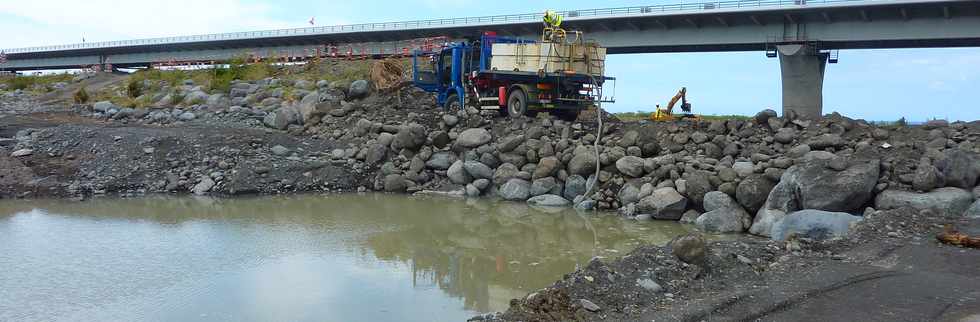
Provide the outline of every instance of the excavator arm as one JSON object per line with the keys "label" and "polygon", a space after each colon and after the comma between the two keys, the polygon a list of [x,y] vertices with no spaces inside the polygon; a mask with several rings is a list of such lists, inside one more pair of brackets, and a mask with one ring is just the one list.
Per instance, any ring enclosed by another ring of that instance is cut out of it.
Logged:
{"label": "excavator arm", "polygon": [[676,105],[678,101],[682,101],[682,108],[686,112],[690,112],[690,106],[686,100],[686,87],[682,87],[678,92],[678,93],[674,95],[665,108],[658,108],[655,113],[651,114],[650,118],[654,121],[670,121],[674,120],[673,111],[674,106]]}
{"label": "excavator arm", "polygon": [[683,100],[683,104],[682,105],[686,104],[686,87],[682,87],[679,91],[669,102],[666,108],[666,113],[668,114],[672,114],[672,111],[674,107],[679,100]]}

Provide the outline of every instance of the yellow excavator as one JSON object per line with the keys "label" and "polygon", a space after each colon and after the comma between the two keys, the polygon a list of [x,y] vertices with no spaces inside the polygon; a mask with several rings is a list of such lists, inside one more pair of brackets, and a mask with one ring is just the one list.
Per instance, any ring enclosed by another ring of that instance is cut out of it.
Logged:
{"label": "yellow excavator", "polygon": [[[682,87],[674,97],[669,102],[666,108],[661,108],[658,104],[655,112],[650,115],[650,119],[653,121],[673,121],[678,118],[683,119],[690,119],[699,120],[700,117],[692,113],[691,104],[686,101],[686,87]],[[683,113],[675,116],[673,113],[673,109],[678,101],[680,101]]]}

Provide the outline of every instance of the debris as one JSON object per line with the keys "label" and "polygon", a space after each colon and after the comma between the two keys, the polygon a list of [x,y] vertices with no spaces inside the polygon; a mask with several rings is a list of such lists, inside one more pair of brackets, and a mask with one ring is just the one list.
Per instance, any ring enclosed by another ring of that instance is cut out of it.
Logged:
{"label": "debris", "polygon": [[377,89],[383,91],[392,89],[401,86],[405,81],[404,76],[405,72],[402,66],[396,60],[382,60],[374,63],[371,72],[371,80]]}
{"label": "debris", "polygon": [[960,232],[955,229],[950,225],[946,225],[943,231],[937,235],[937,239],[941,242],[957,246],[975,248],[980,248],[980,236],[970,236]]}

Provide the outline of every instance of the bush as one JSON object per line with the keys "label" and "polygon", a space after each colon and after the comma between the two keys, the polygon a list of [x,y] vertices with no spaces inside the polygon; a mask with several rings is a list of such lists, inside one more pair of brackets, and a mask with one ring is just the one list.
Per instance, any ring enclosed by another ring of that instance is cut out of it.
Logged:
{"label": "bush", "polygon": [[89,96],[84,87],[81,87],[73,96],[73,100],[75,104],[84,104],[88,102],[89,100]]}
{"label": "bush", "polygon": [[29,76],[16,76],[8,81],[9,89],[12,90],[26,90],[34,85],[36,78]]}
{"label": "bush", "polygon": [[143,94],[143,84],[141,80],[135,77],[130,79],[127,85],[127,95],[131,98],[137,98]]}

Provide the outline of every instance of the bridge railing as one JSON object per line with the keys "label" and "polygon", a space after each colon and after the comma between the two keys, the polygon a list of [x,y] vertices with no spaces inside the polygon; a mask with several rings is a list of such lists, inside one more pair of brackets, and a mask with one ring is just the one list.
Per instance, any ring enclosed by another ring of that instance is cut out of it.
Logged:
{"label": "bridge railing", "polygon": [[[535,22],[541,19],[541,13],[517,14],[393,22],[327,26],[212,34],[99,42],[6,49],[5,53],[12,54],[117,47],[157,45],[227,40],[254,39],[290,36],[317,35],[358,32],[390,31],[435,28],[458,27],[474,25],[516,23],[523,22]],[[669,12],[692,11],[707,11],[721,9],[799,6],[862,2],[880,2],[889,0],[731,0],[707,2],[593,9],[562,11],[567,20],[608,17],[654,15]]]}

